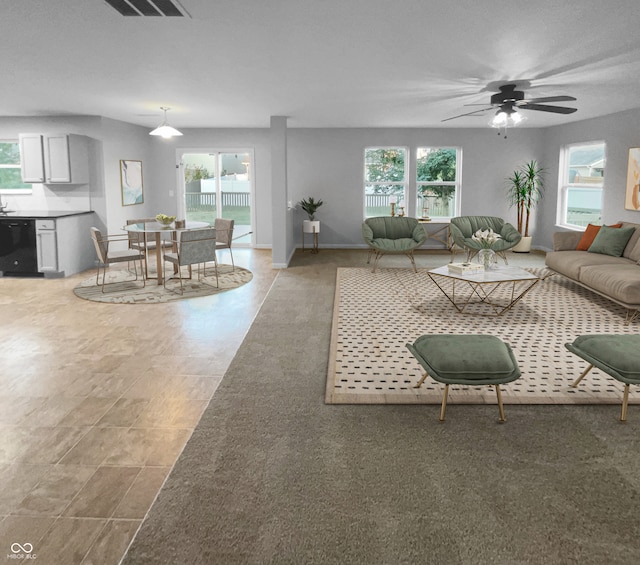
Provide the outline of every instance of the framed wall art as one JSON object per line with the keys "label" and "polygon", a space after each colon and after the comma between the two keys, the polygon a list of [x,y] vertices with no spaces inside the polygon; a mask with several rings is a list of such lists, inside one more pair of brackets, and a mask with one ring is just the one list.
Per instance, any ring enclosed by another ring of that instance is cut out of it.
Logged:
{"label": "framed wall art", "polygon": [[122,197],[122,206],[140,204],[144,202],[143,189],[142,161],[136,160],[120,160],[120,170]]}
{"label": "framed wall art", "polygon": [[629,153],[627,179],[625,203],[625,209],[639,211],[640,207],[640,148],[630,148]]}

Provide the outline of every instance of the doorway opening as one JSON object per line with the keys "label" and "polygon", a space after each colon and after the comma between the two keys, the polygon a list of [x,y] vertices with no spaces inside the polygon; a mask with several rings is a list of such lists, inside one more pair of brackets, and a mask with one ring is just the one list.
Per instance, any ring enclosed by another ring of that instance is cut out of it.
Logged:
{"label": "doorway opening", "polygon": [[184,215],[186,220],[205,221],[213,225],[215,218],[234,219],[233,245],[247,247],[253,245],[253,181],[252,166],[253,158],[252,151],[244,149],[229,151],[185,152],[180,157],[180,167],[183,192]]}

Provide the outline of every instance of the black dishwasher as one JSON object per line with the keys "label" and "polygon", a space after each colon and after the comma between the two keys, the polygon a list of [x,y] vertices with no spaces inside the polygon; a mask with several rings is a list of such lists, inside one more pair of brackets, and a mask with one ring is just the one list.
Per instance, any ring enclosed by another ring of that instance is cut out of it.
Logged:
{"label": "black dishwasher", "polygon": [[43,273],[38,273],[35,219],[14,219],[0,218],[0,275],[35,276],[43,276]]}

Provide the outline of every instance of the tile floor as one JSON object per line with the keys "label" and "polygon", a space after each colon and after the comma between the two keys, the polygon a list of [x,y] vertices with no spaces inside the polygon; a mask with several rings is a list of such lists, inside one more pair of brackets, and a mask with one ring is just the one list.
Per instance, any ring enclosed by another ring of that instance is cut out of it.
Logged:
{"label": "tile floor", "polygon": [[[20,562],[20,546],[31,550],[39,565],[117,565],[209,401],[279,271],[271,268],[271,251],[240,249],[234,251],[236,263],[253,271],[252,283],[218,296],[161,304],[101,304],[78,299],[71,290],[79,281],[94,275],[94,270],[64,279],[0,278],[0,560]],[[317,255],[297,253],[291,266],[312,276],[316,269],[366,265],[366,250],[323,250]],[[405,257],[384,257],[380,266],[409,266]],[[448,263],[448,254],[442,254],[438,263]]]}
{"label": "tile floor", "polygon": [[[118,563],[218,385],[277,274],[271,267],[271,251],[239,249],[233,252],[236,263],[253,271],[252,283],[218,296],[162,304],[138,305],[92,303],[75,297],[71,289],[81,280],[94,275],[94,270],[64,279],[0,278],[0,562],[22,562],[20,546],[31,549],[39,564],[72,565]],[[222,251],[221,262],[229,260]]]}

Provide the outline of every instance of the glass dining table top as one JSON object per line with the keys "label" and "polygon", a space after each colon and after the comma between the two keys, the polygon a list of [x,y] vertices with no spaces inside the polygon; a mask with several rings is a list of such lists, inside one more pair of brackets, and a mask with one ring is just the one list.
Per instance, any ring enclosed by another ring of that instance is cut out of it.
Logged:
{"label": "glass dining table top", "polygon": [[[150,222],[143,222],[128,224],[122,228],[130,233],[136,233],[155,234],[156,245],[155,246],[157,281],[158,285],[162,284],[163,273],[162,251],[161,240],[163,232],[180,232],[190,230],[194,230],[211,227],[208,222],[196,221],[186,221],[184,227],[176,228],[174,223],[167,226],[154,221]],[[145,253],[145,266],[147,259],[147,253]],[[146,235],[144,239],[149,239]]]}
{"label": "glass dining table top", "polygon": [[148,233],[157,233],[197,229],[210,227],[209,222],[195,221],[186,221],[184,227],[180,228],[175,227],[174,223],[167,226],[154,221],[155,222],[144,222],[129,224],[122,228],[129,232]]}

